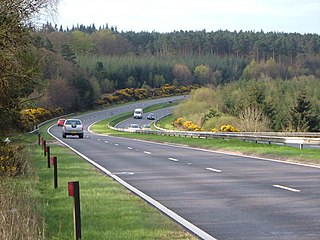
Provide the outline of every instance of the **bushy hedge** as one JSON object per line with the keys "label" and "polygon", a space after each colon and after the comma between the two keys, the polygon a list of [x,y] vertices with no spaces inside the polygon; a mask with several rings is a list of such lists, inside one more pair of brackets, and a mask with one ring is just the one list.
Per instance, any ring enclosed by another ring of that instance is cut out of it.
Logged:
{"label": "bushy hedge", "polygon": [[20,111],[20,125],[22,130],[30,130],[34,127],[40,123],[53,117],[62,115],[64,110],[60,108],[49,110],[42,108],[36,108],[34,109],[25,109]]}
{"label": "bushy hedge", "polygon": [[131,101],[149,99],[151,98],[166,97],[174,95],[178,95],[189,94],[192,90],[198,88],[195,86],[180,86],[182,87],[172,86],[167,84],[159,88],[153,88],[155,89],[147,88],[136,88],[138,89],[131,88],[127,88],[115,91],[114,93],[101,96],[97,101],[98,106],[99,105],[105,105],[107,106],[115,104],[127,102]]}

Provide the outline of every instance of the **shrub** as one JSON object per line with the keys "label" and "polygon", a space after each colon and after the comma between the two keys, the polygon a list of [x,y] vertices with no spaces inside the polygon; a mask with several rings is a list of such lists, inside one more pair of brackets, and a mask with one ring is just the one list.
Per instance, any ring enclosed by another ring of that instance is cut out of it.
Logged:
{"label": "shrub", "polygon": [[186,121],[183,123],[183,127],[186,129],[188,129],[190,125],[194,124],[191,122],[193,121]]}
{"label": "shrub", "polygon": [[177,118],[174,122],[174,124],[172,125],[177,126],[182,126],[184,121],[184,118]]}
{"label": "shrub", "polygon": [[24,147],[12,145],[5,145],[1,140],[0,151],[0,176],[9,176],[11,177],[21,175],[26,173],[27,167],[27,161],[25,157],[26,154],[23,148]]}
{"label": "shrub", "polygon": [[190,131],[202,131],[202,129],[197,125],[192,123],[192,124],[188,126],[187,130]]}
{"label": "shrub", "polygon": [[220,127],[220,131],[223,132],[238,132],[240,131],[233,126],[231,125],[223,125]]}
{"label": "shrub", "polygon": [[22,130],[29,130],[33,128],[36,125],[55,116],[59,116],[63,114],[63,110],[64,109],[60,108],[49,110],[42,108],[36,108],[32,109],[25,109],[20,111],[20,126]]}

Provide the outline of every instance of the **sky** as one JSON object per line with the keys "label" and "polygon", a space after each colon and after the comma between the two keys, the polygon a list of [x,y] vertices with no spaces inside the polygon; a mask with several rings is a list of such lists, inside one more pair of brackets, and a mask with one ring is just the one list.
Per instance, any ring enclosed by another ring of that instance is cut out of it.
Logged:
{"label": "sky", "polygon": [[244,31],[285,32],[289,33],[296,32],[303,34],[308,33],[315,33],[320,34],[320,0],[88,0],[61,0],[58,9],[58,13],[55,21],[58,26],[62,25],[65,30],[67,26],[70,28],[79,24],[90,25],[94,23],[96,27],[108,24],[109,27],[116,26],[119,31],[133,31],[138,32],[143,31],[170,32],[184,30],[191,30],[195,31],[199,30],[214,31],[220,30],[238,31],[242,30]]}

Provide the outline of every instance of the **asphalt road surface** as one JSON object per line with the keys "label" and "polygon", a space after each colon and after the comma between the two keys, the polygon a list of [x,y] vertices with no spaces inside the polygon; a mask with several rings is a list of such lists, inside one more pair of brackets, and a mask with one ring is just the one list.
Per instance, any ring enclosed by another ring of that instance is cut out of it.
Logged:
{"label": "asphalt road surface", "polygon": [[[227,239],[257,239],[296,240],[320,239],[320,168],[291,164],[263,159],[226,154],[190,148],[186,146],[182,146],[167,144],[160,144],[93,134],[85,131],[85,138],[69,137],[65,139],[61,139],[61,129],[55,125],[49,130],[52,134],[88,158],[92,160],[129,184],[176,213],[216,239],[222,240]],[[148,102],[124,106],[100,112],[87,114],[80,117],[87,128],[92,123],[121,112],[126,112],[152,103]]]}

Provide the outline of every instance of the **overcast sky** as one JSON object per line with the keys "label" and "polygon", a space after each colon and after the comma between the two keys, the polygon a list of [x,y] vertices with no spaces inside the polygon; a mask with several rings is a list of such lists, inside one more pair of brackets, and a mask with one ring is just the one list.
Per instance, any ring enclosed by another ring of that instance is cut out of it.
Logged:
{"label": "overcast sky", "polygon": [[109,27],[116,25],[119,31],[144,31],[171,32],[175,30],[199,30],[216,31],[220,29],[232,31],[248,30],[269,32],[272,31],[281,32],[316,33],[320,34],[320,0],[60,0],[56,22],[59,26],[62,24],[64,28],[79,24],[89,25],[94,23],[97,28],[108,23]]}

